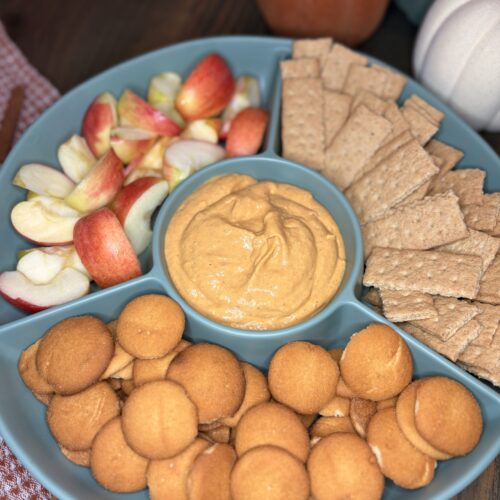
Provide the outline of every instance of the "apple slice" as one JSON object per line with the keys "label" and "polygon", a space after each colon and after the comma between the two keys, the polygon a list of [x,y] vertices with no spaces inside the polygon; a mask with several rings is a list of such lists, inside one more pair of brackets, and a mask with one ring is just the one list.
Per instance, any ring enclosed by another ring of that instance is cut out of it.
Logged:
{"label": "apple slice", "polygon": [[219,133],[222,123],[220,119],[212,118],[207,119],[200,119],[189,122],[181,135],[181,138],[199,140],[217,144],[219,139]]}
{"label": "apple slice", "polygon": [[160,110],[173,108],[177,94],[181,86],[182,82],[180,75],[174,72],[163,72],[153,77],[150,82],[148,92],[147,100],[152,106]]}
{"label": "apple slice", "polygon": [[194,120],[200,118],[208,118],[218,115],[228,104],[235,90],[235,82],[230,69],[225,60],[219,54],[210,54],[198,63],[182,86],[176,98],[176,108],[186,120]]}
{"label": "apple slice", "polygon": [[85,138],[91,151],[96,157],[100,157],[110,149],[110,132],[117,124],[117,113],[116,109],[117,103],[115,98],[110,92],[104,92],[97,97],[91,104],[87,110],[83,119],[82,126],[82,134]]}
{"label": "apple slice", "polygon": [[53,280],[59,272],[66,268],[70,267],[75,269],[90,277],[80,260],[73,245],[63,246],[36,248],[21,251],[16,269],[21,272],[34,284],[46,284]]}
{"label": "apple slice", "polygon": [[68,140],[59,146],[58,151],[58,159],[65,174],[73,181],[77,183],[82,180],[96,162],[96,159],[87,144],[86,140],[82,137],[75,134]]}
{"label": "apple slice", "polygon": [[141,275],[140,264],[132,246],[115,214],[108,208],[102,208],[78,220],[74,230],[74,242],[75,248],[83,264],[97,284],[103,288],[115,285]]}
{"label": "apple slice", "polygon": [[224,140],[227,136],[233,119],[239,112],[248,107],[259,107],[261,104],[261,99],[259,83],[255,77],[247,75],[242,75],[237,80],[236,85],[236,89],[229,103],[222,114],[222,125],[220,133],[220,139]]}
{"label": "apple slice", "polygon": [[134,168],[149,169],[161,171],[163,164],[163,159],[165,150],[170,143],[174,139],[167,137],[160,137],[153,145],[137,162]]}
{"label": "apple slice", "polygon": [[122,94],[118,103],[118,111],[121,125],[139,128],[151,132],[161,135],[170,136],[175,136],[179,134],[181,129],[177,123],[158,110],[153,107],[130,90],[126,89]]}
{"label": "apple slice", "polygon": [[155,142],[156,134],[138,128],[128,127],[118,127],[111,130],[110,139],[111,146],[115,153],[122,162],[127,164],[143,155]]}
{"label": "apple slice", "polygon": [[28,279],[24,274],[18,271],[14,271],[4,272],[0,274],[0,293],[8,302],[21,309],[28,312],[37,312],[81,297],[87,294],[89,290],[89,278],[77,270],[70,268],[66,268],[56,275],[53,280],[45,284],[35,284]]}
{"label": "apple slice", "polygon": [[169,184],[170,190],[173,190],[178,184],[192,173],[225,157],[225,150],[221,146],[207,142],[201,141],[182,139],[175,142],[168,146],[165,152],[164,158],[163,175]]}
{"label": "apple slice", "polygon": [[65,201],[72,207],[82,212],[88,212],[103,207],[113,200],[123,183],[124,177],[123,165],[112,149],[102,156],[85,177],[66,198]]}
{"label": "apple slice", "polygon": [[20,202],[13,207],[11,214],[11,221],[15,229],[23,236],[30,241],[43,246],[63,245],[71,243],[73,239],[73,229],[75,225],[80,218],[81,214],[66,204],[63,200],[39,195],[27,201]]}
{"label": "apple slice", "polygon": [[57,198],[64,198],[74,189],[75,185],[65,174],[51,167],[45,165],[32,163],[32,164],[23,165],[18,171],[13,180],[13,184],[38,194],[46,196],[51,196]]}
{"label": "apple slice", "polygon": [[168,182],[164,180],[153,177],[144,177],[136,180],[122,189],[113,202],[112,208],[121,224],[136,253],[139,254],[143,252],[150,243],[152,238],[151,221],[152,214],[157,207],[161,205],[168,193],[169,189]]}
{"label": "apple slice", "polygon": [[229,157],[242,156],[255,154],[260,148],[262,144],[265,130],[267,126],[268,118],[268,113],[260,108],[255,108],[249,107],[239,112],[233,120],[227,137],[226,146],[226,150]]}
{"label": "apple slice", "polygon": [[124,186],[127,186],[139,179],[146,177],[151,177],[159,179],[163,179],[163,174],[162,170],[142,168],[137,167],[132,170],[126,177],[124,182]]}

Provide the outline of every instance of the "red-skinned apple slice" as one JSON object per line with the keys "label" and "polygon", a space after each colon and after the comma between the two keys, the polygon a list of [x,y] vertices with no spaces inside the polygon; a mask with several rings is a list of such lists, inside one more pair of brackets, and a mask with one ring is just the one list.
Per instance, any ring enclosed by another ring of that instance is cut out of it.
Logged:
{"label": "red-skinned apple slice", "polygon": [[141,276],[140,264],[132,246],[115,214],[108,208],[102,208],[80,219],[74,229],[74,242],[75,248],[83,264],[92,277],[100,287],[104,288]]}
{"label": "red-skinned apple slice", "polygon": [[95,156],[99,157],[106,153],[110,148],[110,133],[111,129],[117,126],[117,113],[116,109],[117,103],[115,98],[110,92],[104,92],[97,97],[90,105],[85,114],[82,124],[82,134],[85,138],[90,149]]}
{"label": "red-skinned apple slice", "polygon": [[179,125],[160,111],[156,109],[130,90],[126,89],[122,94],[118,103],[118,112],[120,119],[120,124],[123,126],[135,127],[161,135],[170,136],[177,136],[181,131]]}
{"label": "red-skinned apple slice", "polygon": [[118,127],[111,130],[110,139],[111,146],[115,153],[122,162],[127,164],[140,157],[154,144],[156,136],[157,134],[140,129],[131,127]]}
{"label": "red-skinned apple slice", "polygon": [[186,120],[193,120],[201,118],[209,118],[218,115],[228,104],[235,90],[235,81],[228,65],[224,59],[218,54],[210,54],[198,63],[182,86],[176,98],[176,108]]}
{"label": "red-skinned apple slice", "polygon": [[219,133],[222,123],[220,119],[212,118],[207,119],[200,119],[189,122],[181,134],[181,138],[205,141],[210,143],[217,144],[219,139]]}
{"label": "red-skinned apple slice", "polygon": [[206,166],[224,158],[225,154],[224,148],[218,145],[203,141],[189,140],[177,140],[167,147],[164,157],[163,177],[169,182],[170,191],[178,184],[192,173]]}
{"label": "red-skinned apple slice", "polygon": [[102,207],[111,202],[121,188],[124,178],[123,164],[112,149],[102,156],[85,177],[65,199],[68,204],[81,212],[88,212]]}
{"label": "red-skinned apple slice", "polygon": [[22,166],[18,171],[13,180],[13,184],[38,194],[46,196],[51,196],[57,198],[64,198],[74,189],[75,185],[64,173],[51,167],[45,165],[32,163]]}
{"label": "red-skinned apple slice", "polygon": [[146,177],[151,177],[161,179],[163,179],[162,170],[151,169],[145,168],[141,168],[137,167],[130,171],[125,179],[124,184],[125,187],[129,185],[139,179]]}
{"label": "red-skinned apple slice", "polygon": [[38,285],[33,283],[22,273],[18,271],[14,271],[4,272],[0,274],[0,294],[10,303],[23,310],[30,312],[36,312],[82,297],[88,293],[90,281],[88,277],[80,272],[72,268],[66,268],[56,275],[54,279],[48,283]]}
{"label": "red-skinned apple slice", "polygon": [[76,134],[58,147],[58,159],[65,174],[73,181],[77,183],[82,180],[96,162],[96,159],[87,144],[86,140],[82,137]]}
{"label": "red-skinned apple slice", "polygon": [[222,114],[222,126],[220,132],[220,139],[225,140],[229,131],[233,119],[239,112],[248,107],[259,107],[261,104],[261,100],[259,82],[255,77],[247,75],[242,75],[237,79],[235,91],[229,103]]}
{"label": "red-skinned apple slice", "polygon": [[174,72],[165,72],[155,75],[151,80],[148,89],[148,94],[147,98],[149,103],[156,108],[161,110],[173,108],[176,96],[181,86],[182,82],[180,75]]}
{"label": "red-skinned apple slice", "polygon": [[151,216],[154,211],[164,200],[168,193],[168,182],[164,180],[153,177],[144,177],[136,180],[122,189],[113,202],[112,208],[121,223],[128,238],[137,254],[142,253],[150,243],[152,238],[151,221]]}
{"label": "red-skinned apple slice", "polygon": [[171,142],[177,138],[160,137],[153,145],[139,160],[135,166],[142,169],[149,169],[161,171],[163,166],[163,159],[165,150]]}
{"label": "red-skinned apple slice", "polygon": [[29,200],[21,202],[14,206],[11,213],[11,221],[15,229],[23,236],[30,241],[43,246],[63,245],[71,243],[73,239],[73,230],[75,225],[80,218],[81,214],[66,204],[63,200],[42,196],[37,196]]}
{"label": "red-skinned apple slice", "polygon": [[230,157],[251,155],[257,153],[261,146],[268,120],[268,113],[260,108],[246,108],[240,111],[233,120],[227,137],[226,146],[227,155]]}

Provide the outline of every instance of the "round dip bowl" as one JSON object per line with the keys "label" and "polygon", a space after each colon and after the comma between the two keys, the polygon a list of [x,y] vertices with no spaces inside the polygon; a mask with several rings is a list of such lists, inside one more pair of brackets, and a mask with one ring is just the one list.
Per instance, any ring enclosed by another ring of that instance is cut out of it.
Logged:
{"label": "round dip bowl", "polygon": [[[239,356],[261,367],[265,367],[275,350],[289,341],[306,340],[326,345],[331,344],[332,334],[336,322],[334,317],[346,303],[352,303],[355,298],[355,292],[360,289],[363,257],[363,249],[360,226],[350,205],[340,191],[329,181],[317,172],[290,161],[275,157],[254,156],[229,159],[205,168],[183,181],[166,200],[156,219],[153,243],[153,274],[161,280],[168,294],[180,304],[186,315],[186,326],[185,335],[192,340],[210,342],[222,345],[232,350]],[[338,225],[344,242],[346,258],[346,267],[339,289],[327,305],[313,316],[293,326],[276,330],[246,330],[230,327],[214,321],[208,318],[189,305],[176,289],[169,275],[164,253],[164,239],[169,223],[177,209],[190,194],[210,179],[231,173],[237,173],[249,175],[259,180],[267,180],[294,185],[311,192],[315,199],[328,210]]]}

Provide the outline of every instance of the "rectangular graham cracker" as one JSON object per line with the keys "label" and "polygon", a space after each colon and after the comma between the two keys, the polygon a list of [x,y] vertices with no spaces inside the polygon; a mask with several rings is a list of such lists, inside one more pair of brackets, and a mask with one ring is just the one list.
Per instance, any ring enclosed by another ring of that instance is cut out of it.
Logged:
{"label": "rectangular graham cracker", "polygon": [[292,48],[292,58],[295,59],[311,58],[320,60],[320,64],[331,50],[333,42],[332,38],[324,37],[325,38],[307,39],[302,39],[294,40]]}
{"label": "rectangular graham cracker", "polygon": [[374,288],[370,288],[367,293],[363,296],[363,300],[371,305],[379,307],[383,306],[382,305],[382,300],[379,289]]}
{"label": "rectangular graham cracker", "polygon": [[476,168],[469,168],[450,171],[443,175],[438,177],[432,185],[429,191],[430,194],[442,193],[452,189],[458,197],[460,205],[463,206],[473,204],[482,204],[483,200],[483,189],[486,171]]}
{"label": "rectangular graham cracker", "polygon": [[444,113],[431,105],[426,101],[420,97],[413,93],[404,103],[414,107],[418,110],[422,112],[431,122],[438,124],[444,119],[445,115]]}
{"label": "rectangular graham cracker", "polygon": [[471,344],[473,346],[486,348],[491,346],[494,337],[500,322],[500,306],[496,306],[475,301],[474,300],[473,304],[479,308],[479,313],[474,319],[480,323],[481,327],[481,331],[479,335]]}
{"label": "rectangular graham cracker", "polygon": [[366,106],[369,110],[378,115],[382,115],[383,116],[387,107],[388,103],[384,100],[367,90],[361,89],[352,99],[351,111],[354,111],[358,106],[362,104]]}
{"label": "rectangular graham cracker", "polygon": [[421,145],[425,145],[437,132],[439,129],[439,125],[435,122],[429,120],[422,112],[411,105],[406,104],[401,108],[401,112],[409,124],[411,132],[414,137]]}
{"label": "rectangular graham cracker", "polygon": [[344,84],[351,65],[367,66],[368,62],[368,59],[360,54],[339,43],[335,43],[330,51],[325,57],[322,72],[322,78],[323,84],[326,89],[340,92],[343,90]]}
{"label": "rectangular graham cracker", "polygon": [[477,296],[477,300],[492,304],[500,304],[500,255],[497,255],[482,277],[480,284],[479,292]]}
{"label": "rectangular graham cracker", "polygon": [[424,150],[414,139],[400,147],[370,170],[365,175],[354,182],[345,192],[359,218],[361,223],[366,223],[381,217],[387,211],[408,196],[438,172],[437,168]]}
{"label": "rectangular graham cracker", "polygon": [[471,367],[478,368],[493,373],[498,373],[500,369],[500,334],[497,328],[490,346],[486,347],[473,345],[474,339],[461,354],[459,357],[459,361]]}
{"label": "rectangular graham cracker", "polygon": [[324,116],[325,138],[325,146],[328,147],[338,132],[342,127],[346,121],[350,113],[352,98],[351,96],[337,92],[326,90],[324,92]]}
{"label": "rectangular graham cracker", "polygon": [[324,160],[323,91],[321,80],[312,78],[292,78],[283,80],[282,91],[282,146],[284,158],[296,161],[316,170],[321,170],[324,164]]}
{"label": "rectangular graham cracker", "polygon": [[469,235],[463,239],[436,248],[436,250],[450,252],[459,254],[476,255],[482,258],[482,267],[483,273],[486,271],[494,259],[500,247],[500,239],[491,236],[485,233],[469,229]]}
{"label": "rectangular graham cracker", "polygon": [[369,254],[374,247],[384,247],[388,248],[424,250],[465,238],[469,235],[467,228],[464,222],[462,213],[458,204],[458,198],[450,192],[444,195],[438,195],[431,197],[427,197],[420,201],[387,211],[382,218],[368,223],[362,227],[365,246],[365,256]]}
{"label": "rectangular graham cracker", "polygon": [[360,105],[349,117],[325,151],[325,160],[323,174],[341,189],[346,189],[379,147],[392,128],[390,123],[384,118],[372,112],[365,105]]}
{"label": "rectangular graham cracker", "polygon": [[392,102],[388,102],[384,113],[384,117],[390,121],[393,127],[392,133],[386,140],[387,142],[391,141],[395,138],[408,131],[411,138],[410,125],[404,117],[396,103]]}
{"label": "rectangular graham cracker", "polygon": [[371,67],[379,71],[385,72],[387,77],[382,97],[387,100],[396,101],[400,96],[406,84],[407,80],[403,75],[385,67],[375,64]]}
{"label": "rectangular graham cracker", "polygon": [[398,208],[404,206],[410,205],[418,201],[423,200],[426,196],[430,185],[434,177],[427,181],[414,191],[407,197],[397,204],[396,204],[394,208]]}
{"label": "rectangular graham cracker", "polygon": [[442,341],[437,337],[426,332],[413,324],[407,323],[403,323],[398,325],[404,330],[418,340],[437,352],[455,362],[468,345],[479,335],[480,329],[479,322],[472,320],[466,324],[452,337],[447,341]]}
{"label": "rectangular graham cracker", "polygon": [[456,299],[447,297],[435,297],[433,302],[438,314],[433,318],[411,321],[412,324],[444,341],[446,341],[455,335],[458,331],[462,327],[476,316],[480,311],[478,307],[466,301]]}
{"label": "rectangular graham cracker", "polygon": [[281,79],[294,78],[320,78],[320,64],[318,59],[314,59],[300,59],[284,60],[280,61]]}
{"label": "rectangular graham cracker", "polygon": [[497,217],[497,211],[496,207],[489,204],[471,204],[463,207],[463,213],[467,226],[478,231],[493,231],[496,225]]}
{"label": "rectangular graham cracker", "polygon": [[410,132],[406,131],[389,141],[386,139],[385,143],[381,146],[364,166],[362,170],[355,179],[355,181],[357,180],[371,170],[376,166],[383,160],[387,158],[398,149],[402,146],[413,140]]}
{"label": "rectangular graham cracker", "polygon": [[429,154],[436,156],[444,160],[440,166],[440,174],[444,174],[451,170],[464,156],[463,152],[447,144],[435,139],[431,139],[425,147]]}
{"label": "rectangular graham cracker", "polygon": [[351,65],[344,83],[343,92],[354,96],[362,89],[368,90],[383,99],[386,82],[388,77],[386,73],[371,67],[356,65]]}
{"label": "rectangular graham cracker", "polygon": [[374,286],[381,289],[416,291],[449,297],[475,298],[478,291],[482,265],[481,257],[426,250],[402,250],[383,248],[374,248],[366,263],[366,267],[363,282],[364,286]]}
{"label": "rectangular graham cracker", "polygon": [[477,367],[467,365],[458,361],[457,364],[464,369],[471,373],[480,378],[488,381],[497,387],[500,387],[500,368],[498,367],[491,372]]}
{"label": "rectangular graham cracker", "polygon": [[384,316],[391,321],[396,322],[400,322],[437,317],[438,313],[434,306],[433,299],[431,295],[419,292],[400,291],[390,290],[380,290],[380,294],[382,299]]}

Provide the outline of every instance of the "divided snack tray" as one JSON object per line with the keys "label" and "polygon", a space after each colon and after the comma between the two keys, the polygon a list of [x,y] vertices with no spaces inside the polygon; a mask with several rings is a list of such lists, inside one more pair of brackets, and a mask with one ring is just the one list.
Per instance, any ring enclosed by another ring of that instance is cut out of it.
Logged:
{"label": "divided snack tray", "polygon": [[[105,290],[95,289],[86,297],[27,317],[2,300],[0,306],[0,432],[14,452],[36,478],[58,498],[114,498],[119,496],[103,489],[93,479],[88,469],[74,465],[64,458],[46,426],[45,408],[24,385],[18,374],[17,361],[22,350],[42,336],[52,325],[70,316],[93,314],[107,321],[115,318],[126,303],[136,296],[148,293],[166,293],[178,301],[186,312],[187,324],[185,335],[191,339],[218,343],[234,351],[240,358],[264,369],[275,350],[285,343],[299,339],[312,341],[328,348],[345,345],[351,334],[373,322],[388,322],[360,301],[363,250],[359,224],[348,202],[325,178],[299,165],[280,158],[280,112],[281,86],[278,61],[290,56],[291,40],[260,37],[220,37],[193,41],[158,50],[117,66],[88,81],[66,95],[46,112],[24,135],[12,151],[0,172],[0,212],[5,215],[1,228],[0,262],[3,270],[15,269],[17,251],[29,247],[29,243],[16,233],[10,222],[9,215],[13,205],[24,198],[25,192],[10,183],[20,165],[33,162],[57,166],[56,147],[79,129],[86,108],[96,95],[108,89],[117,96],[127,87],[144,96],[151,76],[162,71],[176,71],[185,76],[206,53],[217,52],[227,59],[235,75],[250,74],[259,78],[264,107],[270,110],[270,120],[263,151],[256,156],[225,160],[202,170],[186,180],[169,196],[156,217],[153,244],[141,257],[144,276]],[[347,266],[340,290],[330,304],[313,318],[296,327],[270,332],[245,332],[215,324],[194,311],[179,296],[169,281],[163,257],[163,241],[168,222],[176,209],[193,190],[212,177],[230,172],[244,173],[258,178],[290,183],[311,190],[316,199],[332,213],[343,235],[346,248]],[[429,486],[413,491],[400,489],[388,481],[383,498],[450,498],[471,483],[500,452],[500,394],[403,332],[396,328],[410,346],[415,366],[415,376],[444,375],[459,381],[471,390],[482,408],[484,429],[479,445],[467,456],[439,463],[435,478]],[[459,166],[479,167],[487,171],[486,191],[500,191],[500,160],[490,147],[449,109],[414,81],[409,80],[401,99],[415,92],[446,114],[437,138],[464,151],[465,155]],[[126,496],[132,498],[146,498],[146,491]]]}

